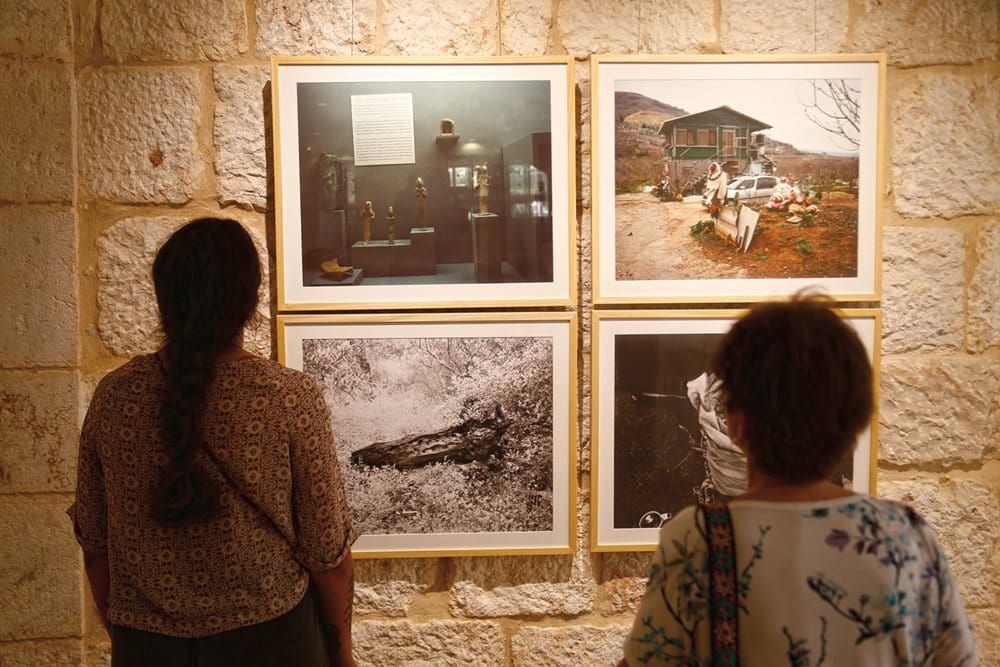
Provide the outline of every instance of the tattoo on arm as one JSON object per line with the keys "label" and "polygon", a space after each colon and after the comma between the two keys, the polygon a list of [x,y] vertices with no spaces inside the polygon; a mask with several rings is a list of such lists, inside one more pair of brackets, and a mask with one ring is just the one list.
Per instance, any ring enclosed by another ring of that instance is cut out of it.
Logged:
{"label": "tattoo on arm", "polygon": [[355,580],[354,575],[352,572],[348,583],[347,598],[345,606],[344,624],[346,628],[350,628],[352,622],[353,606],[353,601],[355,589]]}

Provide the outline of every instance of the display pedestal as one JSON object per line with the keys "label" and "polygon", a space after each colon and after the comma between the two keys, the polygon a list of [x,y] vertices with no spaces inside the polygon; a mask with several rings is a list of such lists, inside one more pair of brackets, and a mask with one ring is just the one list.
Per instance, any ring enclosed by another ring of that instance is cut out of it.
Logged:
{"label": "display pedestal", "polygon": [[346,218],[345,210],[324,210],[319,212],[319,222],[317,232],[317,247],[331,251],[343,265],[350,265],[348,254]]}
{"label": "display pedestal", "polygon": [[351,272],[344,276],[341,280],[337,280],[321,272],[313,271],[306,272],[306,284],[317,286],[351,286],[360,284],[363,277],[363,270],[359,268],[354,268]]}
{"label": "display pedestal", "polygon": [[376,277],[386,277],[408,275],[415,275],[412,247],[410,239],[400,239],[390,245],[387,240],[373,240],[366,245],[360,241],[353,244],[351,251],[352,265],[363,269],[367,276]]}
{"label": "display pedestal", "polygon": [[414,269],[420,274],[436,274],[435,227],[415,227],[410,229],[410,238],[413,255]]}
{"label": "display pedestal", "polygon": [[501,256],[502,250],[502,230],[499,215],[492,213],[470,213],[469,217],[472,229],[473,259],[476,281],[481,282],[502,282]]}

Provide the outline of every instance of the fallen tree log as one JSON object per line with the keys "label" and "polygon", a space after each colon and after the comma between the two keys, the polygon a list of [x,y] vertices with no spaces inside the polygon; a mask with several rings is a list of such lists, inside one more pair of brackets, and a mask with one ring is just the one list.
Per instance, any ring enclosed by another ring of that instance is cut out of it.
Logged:
{"label": "fallen tree log", "polygon": [[499,407],[492,417],[484,419],[468,419],[454,426],[432,433],[409,435],[390,441],[373,443],[352,453],[350,459],[353,464],[373,466],[391,466],[401,469],[411,469],[442,462],[462,463],[483,462],[502,455],[501,439],[509,425]]}

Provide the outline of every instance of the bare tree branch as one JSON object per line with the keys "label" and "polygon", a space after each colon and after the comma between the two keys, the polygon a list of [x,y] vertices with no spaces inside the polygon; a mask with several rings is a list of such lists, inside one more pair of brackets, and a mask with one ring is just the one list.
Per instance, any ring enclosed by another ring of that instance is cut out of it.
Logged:
{"label": "bare tree branch", "polygon": [[837,145],[850,150],[857,150],[860,145],[860,89],[853,87],[844,79],[811,80],[811,98],[802,103],[807,117],[811,122],[832,135],[833,140]]}

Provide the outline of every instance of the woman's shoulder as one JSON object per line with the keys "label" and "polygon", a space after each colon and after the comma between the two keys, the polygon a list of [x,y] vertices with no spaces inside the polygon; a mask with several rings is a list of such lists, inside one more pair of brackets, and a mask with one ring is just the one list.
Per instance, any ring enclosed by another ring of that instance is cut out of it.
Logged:
{"label": "woman's shoulder", "polygon": [[255,356],[221,364],[219,368],[219,374],[226,378],[233,378],[239,382],[249,383],[265,390],[272,390],[282,392],[290,392],[313,391],[316,386],[316,380],[305,372],[285,366],[270,359]]}

